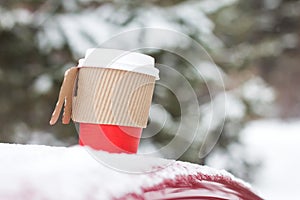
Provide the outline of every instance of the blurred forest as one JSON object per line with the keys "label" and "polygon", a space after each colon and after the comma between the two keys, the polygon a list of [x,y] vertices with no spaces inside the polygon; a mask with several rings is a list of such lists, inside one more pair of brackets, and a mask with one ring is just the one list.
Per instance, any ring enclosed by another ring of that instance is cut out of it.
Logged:
{"label": "blurred forest", "polygon": [[[219,130],[223,132],[212,152],[204,156],[199,156],[200,147],[206,148],[201,130],[207,125],[205,120],[209,114],[207,108],[211,102],[222,105],[222,85],[209,70],[213,65],[204,61],[199,63],[198,70],[202,71],[205,79],[214,91],[209,92],[204,80],[193,75],[191,68],[179,58],[167,52],[157,50],[150,53],[159,63],[174,67],[189,81],[197,95],[200,108],[200,126],[199,135],[188,150],[179,159],[197,163],[207,164],[211,155],[218,154],[223,161],[223,167],[237,176],[251,181],[251,175],[259,165],[258,161],[248,160],[240,140],[240,131],[249,120],[264,117],[281,117],[286,119],[300,117],[300,94],[298,90],[300,71],[299,65],[300,61],[300,0],[254,0],[250,1],[234,0],[198,0],[130,1],[73,0],[63,1],[54,0],[44,1],[37,0],[17,1],[0,0],[0,7],[0,117],[0,142],[5,142],[56,145],[72,145],[77,143],[77,136],[74,124],[49,126],[48,122],[57,98],[64,71],[78,62],[87,48],[98,47],[103,42],[118,33],[136,28],[149,27],[172,29],[188,35],[203,45],[212,57],[221,73],[224,80],[227,98],[225,124],[217,120],[213,122],[213,127],[209,129],[208,139],[218,137]],[[159,133],[149,139],[145,138],[141,141],[141,149],[156,148],[167,143],[173,136],[173,128],[182,123],[186,133],[194,126],[180,120],[181,112],[176,98],[173,93],[159,85],[156,87],[153,102],[162,106],[153,108],[150,118],[152,125],[144,130],[144,134],[149,134],[159,127]],[[176,75],[162,72],[161,79],[180,90],[181,82]],[[189,52],[194,50],[188,45],[182,45],[176,40],[167,44],[169,48]],[[150,36],[140,31],[139,41],[129,41],[138,44],[157,36]],[[186,115],[193,114],[189,107],[190,102],[188,96],[184,103]],[[166,116],[167,120],[165,124],[154,116]]]}

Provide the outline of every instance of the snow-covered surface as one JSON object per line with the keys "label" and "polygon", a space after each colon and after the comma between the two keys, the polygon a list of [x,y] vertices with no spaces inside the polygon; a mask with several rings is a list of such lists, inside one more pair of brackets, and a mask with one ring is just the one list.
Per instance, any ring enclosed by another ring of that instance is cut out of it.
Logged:
{"label": "snow-covered surface", "polygon": [[[223,177],[228,181],[242,185],[242,187],[248,188],[249,186],[225,171],[216,170],[211,168],[190,163],[153,158],[136,155],[116,154],[111,154],[100,151],[96,153],[90,149],[78,146],[70,147],[55,147],[36,145],[28,145],[0,144],[0,158],[1,162],[0,169],[0,199],[10,200],[25,199],[71,199],[75,200],[84,199],[103,199],[120,198],[128,194],[141,194],[144,189],[150,188],[160,184],[165,180],[174,180],[178,181],[178,176],[186,182],[199,181],[199,173],[208,176],[213,180],[217,180]],[[114,169],[98,161],[99,158],[109,160],[113,160],[118,161],[120,169],[126,169],[130,166],[135,166],[134,170],[149,169],[149,167],[156,170],[146,173],[130,173]],[[164,165],[168,163],[167,167]]]}
{"label": "snow-covered surface", "polygon": [[286,199],[300,199],[300,193],[299,189],[300,183],[300,138],[300,120],[286,121],[282,121],[273,119],[275,120],[267,120],[255,121],[247,125],[243,132],[244,137],[244,141],[248,147],[248,154],[252,157],[248,159],[261,159],[263,162],[261,168],[258,173],[254,175],[256,179],[254,185],[261,193],[265,199],[279,200]]}

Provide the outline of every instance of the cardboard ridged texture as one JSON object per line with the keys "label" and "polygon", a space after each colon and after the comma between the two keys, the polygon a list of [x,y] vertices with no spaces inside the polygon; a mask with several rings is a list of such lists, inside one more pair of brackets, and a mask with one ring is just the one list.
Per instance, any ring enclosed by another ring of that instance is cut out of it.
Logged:
{"label": "cardboard ridged texture", "polygon": [[147,124],[155,82],[155,77],[149,75],[128,71],[115,69],[88,67],[81,67],[79,70],[73,98],[72,117],[73,121],[84,123],[107,124],[145,128]]}

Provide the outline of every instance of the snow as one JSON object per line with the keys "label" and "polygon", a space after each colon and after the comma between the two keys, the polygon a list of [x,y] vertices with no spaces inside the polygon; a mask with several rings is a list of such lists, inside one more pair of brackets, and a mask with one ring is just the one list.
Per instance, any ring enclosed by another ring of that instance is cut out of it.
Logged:
{"label": "snow", "polygon": [[297,45],[299,41],[297,34],[293,33],[286,33],[288,34],[284,34],[281,39],[282,43],[282,46],[286,48],[297,48]]}
{"label": "snow", "polygon": [[[226,79],[227,79],[227,77],[223,70],[218,66],[212,62],[207,61],[203,61],[199,63],[199,64],[196,68],[198,72],[199,72],[201,76],[206,82],[210,82],[210,81],[220,86],[223,86],[224,84],[223,80]],[[217,74],[219,75],[216,75]]]}
{"label": "snow", "polygon": [[72,199],[76,200],[85,199],[103,199],[120,198],[130,193],[141,194],[143,189],[153,187],[162,183],[166,179],[176,181],[179,175],[183,179],[194,179],[199,181],[197,174],[201,174],[209,176],[215,181],[220,177],[224,177],[228,180],[239,184],[248,189],[249,185],[234,177],[230,174],[223,170],[217,170],[204,166],[183,162],[143,156],[139,155],[119,154],[111,154],[100,151],[96,152],[88,148],[78,146],[68,147],[55,147],[36,145],[0,144],[0,158],[1,162],[0,171],[0,199],[12,200],[25,199],[35,200],[36,199]]}
{"label": "snow", "polygon": [[152,104],[154,105],[151,105],[149,114],[150,122],[147,126],[146,129],[143,130],[142,138],[150,138],[157,134],[162,130],[165,129],[170,130],[175,127],[176,127],[175,123],[170,115],[170,113],[168,113],[162,105],[156,104]]}
{"label": "snow", "polygon": [[[73,52],[74,57],[78,57],[84,55],[86,49],[90,48],[94,46],[94,43],[87,39],[86,40],[86,35],[84,35],[85,29],[79,25],[78,21],[80,17],[74,14],[70,14],[68,15],[64,15],[60,16],[56,19],[59,25],[60,25],[60,29],[63,30],[63,33],[68,42],[69,45]],[[51,43],[47,44],[50,45],[50,44]]]}
{"label": "snow", "polygon": [[258,173],[255,174],[256,180],[254,184],[257,189],[261,192],[262,196],[266,199],[278,200],[287,199],[300,199],[300,193],[299,189],[300,181],[300,135],[300,120],[298,119],[287,121],[282,121],[278,119],[271,120],[264,120],[254,121],[248,124],[242,133],[244,136],[243,140],[248,148],[249,159],[260,159],[263,161],[262,166]]}
{"label": "snow", "polygon": [[39,76],[34,82],[33,87],[36,93],[41,94],[46,94],[51,89],[53,85],[52,78],[51,79],[50,75],[46,74],[43,74]]}
{"label": "snow", "polygon": [[235,120],[239,120],[244,117],[246,112],[246,108],[242,101],[232,92],[228,92],[222,93],[222,92],[216,95],[212,100],[212,101],[201,106],[202,119],[201,123],[201,127],[207,127],[207,129],[214,130],[223,126],[225,119]]}
{"label": "snow", "polygon": [[[235,124],[240,122],[246,114],[246,108],[244,104],[241,100],[235,93],[234,91],[229,91],[225,92],[220,92],[214,97],[213,97],[212,101],[204,104],[200,106],[201,114],[201,118],[200,125],[202,134],[198,134],[194,141],[199,141],[206,145],[201,146],[199,153],[199,157],[202,158],[206,156],[214,147],[218,141],[223,129],[230,129],[229,134],[235,134],[234,129],[236,129]],[[221,161],[223,159],[218,159]]]}
{"label": "snow", "polygon": [[199,6],[201,9],[202,10],[206,13],[211,13],[215,12],[220,9],[220,8],[225,7],[232,4],[237,2],[237,0],[213,0],[215,1],[207,0],[202,0],[200,4],[199,5]]}
{"label": "snow", "polygon": [[267,116],[269,117],[276,114],[276,109],[275,111],[272,103],[273,103],[276,97],[276,93],[275,93],[274,89],[267,85],[263,79],[259,77],[256,77],[251,79],[246,82],[239,88],[239,92],[241,96],[249,105],[251,109],[254,113],[259,115],[262,116]]}
{"label": "snow", "polygon": [[263,102],[270,103],[275,100],[275,95],[274,90],[265,83],[262,78],[256,77],[254,78],[249,80],[245,83],[243,84],[242,89],[242,94],[243,96],[247,101],[256,103]]}
{"label": "snow", "polygon": [[[102,46],[105,41],[111,43],[114,41],[109,41],[118,34],[131,34],[131,40],[118,40],[118,45],[113,47],[121,49],[125,48],[128,49],[128,45],[135,47],[147,46],[163,48],[186,48],[187,42],[183,41],[183,37],[178,38],[175,33],[176,31],[187,35],[197,35],[198,39],[204,44],[213,49],[223,46],[223,43],[213,34],[214,24],[206,14],[214,12],[224,6],[234,3],[236,0],[220,0],[215,3],[210,3],[210,1],[189,1],[172,6],[166,7],[161,7],[150,4],[132,9],[125,7],[121,7],[116,4],[104,3],[99,8],[88,8],[81,11],[75,12],[78,5],[73,1],[63,4],[67,11],[75,11],[52,16],[48,16],[47,20],[41,23],[37,39],[41,49],[48,48],[45,50],[62,47],[65,39],[71,50],[75,59],[77,59],[84,54],[85,49],[97,46]],[[154,28],[157,30],[172,30],[175,34],[169,34],[165,37],[166,32],[161,31],[151,32],[145,28]],[[8,20],[1,23],[6,23],[8,27],[12,26],[14,22],[10,25]],[[142,28],[144,30],[135,30]]]}
{"label": "snow", "polygon": [[32,23],[33,19],[33,17],[29,11],[24,9],[14,9],[12,12],[0,6],[0,27],[4,28],[5,29],[12,29],[15,24],[19,24],[26,25]]}
{"label": "snow", "polygon": [[[51,48],[55,49],[59,49],[63,47],[64,42],[64,38],[60,31],[57,27],[57,22],[51,18],[47,20],[47,21],[44,25],[40,32],[39,32],[37,36],[39,43],[38,42],[39,47],[42,51],[43,52],[47,52],[52,49]],[[51,46],[48,45],[51,44]]]}
{"label": "snow", "polygon": [[53,134],[48,132],[34,131],[29,133],[29,130],[28,133],[24,134],[24,132],[19,132],[15,133],[14,138],[15,138],[14,142],[24,144],[39,144],[50,145],[63,146],[67,143],[56,138]]}

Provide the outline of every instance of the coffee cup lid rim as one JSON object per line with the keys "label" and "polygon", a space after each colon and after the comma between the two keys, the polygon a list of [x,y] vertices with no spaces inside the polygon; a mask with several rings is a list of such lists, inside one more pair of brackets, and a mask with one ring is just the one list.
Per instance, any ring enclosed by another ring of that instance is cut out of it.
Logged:
{"label": "coffee cup lid rim", "polygon": [[136,52],[121,50],[117,49],[92,48],[86,51],[85,57],[79,60],[78,67],[94,67],[107,68],[123,70],[132,71],[149,75],[154,76],[158,81],[159,77],[159,70],[155,66],[155,62],[154,58],[148,55]]}

